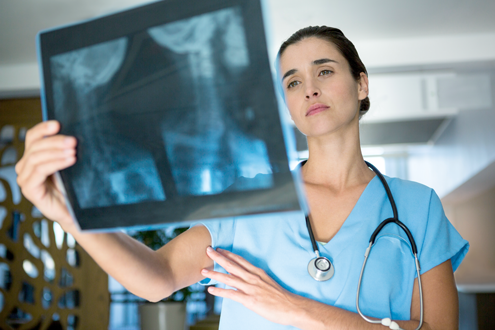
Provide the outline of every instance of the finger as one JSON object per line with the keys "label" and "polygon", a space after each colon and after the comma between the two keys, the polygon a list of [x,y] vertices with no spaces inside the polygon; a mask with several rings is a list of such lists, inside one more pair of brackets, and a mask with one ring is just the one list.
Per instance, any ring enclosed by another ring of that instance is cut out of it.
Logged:
{"label": "finger", "polygon": [[24,168],[34,154],[39,153],[43,151],[49,151],[48,153],[40,154],[49,157],[44,160],[45,162],[49,160],[51,155],[56,155],[54,151],[58,150],[61,152],[65,152],[65,155],[68,156],[75,155],[76,150],[77,140],[73,137],[59,135],[47,138],[34,142],[30,147],[26,149],[23,156],[19,162],[15,165],[15,170],[18,175],[23,172]]}
{"label": "finger", "polygon": [[21,158],[16,164],[14,168],[15,171],[17,175],[19,175],[24,167],[24,163],[25,159],[23,158]]}
{"label": "finger", "polygon": [[25,142],[26,146],[28,146],[35,141],[39,140],[46,136],[55,135],[60,129],[60,125],[57,121],[52,120],[43,122],[36,125],[32,128],[27,131],[26,136]]}
{"label": "finger", "polygon": [[18,181],[23,182],[24,178],[30,175],[35,168],[40,164],[50,163],[49,162],[62,160],[67,159],[71,159],[75,157],[76,153],[75,149],[68,149],[64,150],[54,149],[49,150],[41,151],[31,153],[24,158],[24,162],[17,167]]}
{"label": "finger", "polygon": [[24,176],[18,178],[18,183],[21,188],[24,195],[29,198],[35,198],[39,197],[37,193],[45,190],[39,190],[43,185],[49,176],[56,172],[74,164],[76,160],[75,156],[62,159],[54,160],[44,163],[39,164],[25,172]]}
{"label": "finger", "polygon": [[29,160],[25,163],[35,164],[39,164],[48,162],[52,160],[63,159],[63,158],[74,157],[76,156],[76,149],[47,149],[49,150],[44,150],[33,152],[29,155]]}
{"label": "finger", "polygon": [[37,175],[41,176],[43,180],[54,173],[70,166],[74,164],[76,160],[75,155],[68,155],[63,157],[51,158],[42,157],[35,161],[29,159],[25,164],[23,171],[19,174],[18,179],[20,182],[22,184],[29,180],[32,175]]}
{"label": "finger", "polygon": [[210,247],[208,247],[207,250],[207,254],[212,260],[216,262],[221,266],[228,272],[237,275],[241,273],[246,271],[246,269],[245,269],[231,259],[221,254]]}
{"label": "finger", "polygon": [[247,297],[244,293],[238,290],[228,289],[219,288],[211,286],[209,287],[208,288],[208,292],[213,295],[219,297],[231,299],[242,304],[244,301]]}
{"label": "finger", "polygon": [[33,142],[26,150],[26,154],[33,152],[51,149],[75,149],[77,142],[76,138],[70,136],[60,135],[52,136]]}
{"label": "finger", "polygon": [[212,271],[207,269],[203,269],[201,272],[202,275],[206,277],[240,290],[245,292],[246,286],[246,284],[241,278],[234,275],[221,273],[221,272]]}
{"label": "finger", "polygon": [[230,259],[245,269],[252,273],[260,275],[264,275],[265,274],[264,270],[261,269],[253,265],[241,256],[238,255],[227,250],[221,249],[222,248],[217,248],[217,252]]}
{"label": "finger", "polygon": [[[251,272],[247,269],[240,265],[238,263],[222,254],[221,254],[209,247],[207,250],[207,253],[210,258],[216,262],[221,266],[229,273],[234,275],[242,279],[247,283],[255,285],[260,285],[263,281],[262,276],[257,272]],[[235,254],[231,253],[231,255],[236,256]]]}
{"label": "finger", "polygon": [[18,178],[23,193],[27,192],[31,189],[35,188],[40,185],[41,185],[46,181],[48,177],[56,172],[61,170],[75,163],[76,161],[75,157],[69,158],[52,161],[46,163],[40,164],[25,175],[25,177]]}

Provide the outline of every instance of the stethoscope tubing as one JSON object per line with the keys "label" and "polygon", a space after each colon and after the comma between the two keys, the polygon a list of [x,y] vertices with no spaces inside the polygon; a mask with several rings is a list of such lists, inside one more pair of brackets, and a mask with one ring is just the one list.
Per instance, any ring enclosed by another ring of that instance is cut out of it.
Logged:
{"label": "stethoscope tubing", "polygon": [[[376,167],[365,160],[366,165],[373,170],[380,180],[385,190],[393,212],[393,217],[382,221],[377,227],[372,234],[369,241],[369,245],[366,250],[359,278],[356,296],[356,308],[361,317],[368,322],[388,326],[392,329],[400,329],[396,322],[392,321],[388,318],[380,320],[373,320],[365,316],[361,311],[359,307],[359,296],[363,276],[368,257],[379,233],[387,224],[394,223],[402,229],[408,238],[415,261],[415,265],[417,274],[420,299],[420,319],[419,326],[415,329],[418,330],[422,327],[424,311],[423,304],[423,297],[419,262],[417,248],[414,238],[406,225],[399,220],[397,208],[389,186],[382,174]],[[312,245],[312,247],[317,257],[320,258],[320,253],[316,242],[308,215],[305,215],[306,224]],[[329,261],[326,257],[322,257]],[[321,280],[314,278],[319,281]]]}
{"label": "stethoscope tubing", "polygon": [[308,215],[305,216],[306,221],[306,225],[308,229],[309,234],[313,249],[318,258],[320,256],[318,247],[315,239],[314,236],[311,224]]}
{"label": "stethoscope tubing", "polygon": [[[394,329],[391,325],[392,321],[389,319],[373,320],[365,316],[361,311],[359,307],[359,298],[362,279],[369,254],[374,243],[370,243],[366,250],[364,257],[364,261],[361,270],[359,278],[357,291],[356,296],[356,308],[361,317],[365,320],[370,323],[377,324],[382,324],[391,328],[389,329]],[[423,296],[419,262],[417,255],[418,254],[414,254],[416,272],[417,272],[418,283],[420,300],[420,319],[418,327],[415,330],[421,329],[423,322],[424,311],[423,302]],[[397,325],[395,329],[404,330]],[[383,321],[385,320],[391,321],[387,324]]]}

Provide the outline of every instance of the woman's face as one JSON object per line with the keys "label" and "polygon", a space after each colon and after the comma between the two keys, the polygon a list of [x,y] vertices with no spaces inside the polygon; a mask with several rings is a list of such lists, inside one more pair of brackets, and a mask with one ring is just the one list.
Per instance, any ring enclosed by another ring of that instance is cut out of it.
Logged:
{"label": "woman's face", "polygon": [[364,99],[368,94],[368,77],[362,72],[359,83],[353,78],[347,61],[332,43],[312,36],[286,48],[280,59],[281,78],[286,101],[292,118],[299,130],[309,137],[326,135],[346,128],[358,123],[359,115],[359,101]]}

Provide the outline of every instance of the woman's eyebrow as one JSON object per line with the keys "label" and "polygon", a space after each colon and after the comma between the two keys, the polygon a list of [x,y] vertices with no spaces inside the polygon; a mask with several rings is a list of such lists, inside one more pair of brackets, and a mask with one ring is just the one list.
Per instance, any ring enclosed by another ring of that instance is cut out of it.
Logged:
{"label": "woman's eyebrow", "polygon": [[282,81],[289,76],[292,75],[297,72],[297,69],[292,69],[288,71],[283,75]]}
{"label": "woman's eyebrow", "polygon": [[[338,63],[338,62],[334,60],[328,58],[325,58],[321,59],[315,60],[311,63],[314,65],[320,65],[322,64],[331,62],[339,64]],[[289,76],[295,74],[297,71],[297,69],[291,69],[284,74],[282,78],[282,81]]]}
{"label": "woman's eyebrow", "polygon": [[312,62],[313,65],[318,65],[330,62],[337,63],[338,65],[338,62],[334,60],[327,58],[322,58],[324,59],[319,59]]}

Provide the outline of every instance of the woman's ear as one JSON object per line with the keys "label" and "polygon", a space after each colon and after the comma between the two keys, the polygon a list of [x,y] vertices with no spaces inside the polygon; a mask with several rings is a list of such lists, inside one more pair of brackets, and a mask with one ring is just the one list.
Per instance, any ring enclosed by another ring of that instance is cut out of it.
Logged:
{"label": "woman's ear", "polygon": [[358,98],[359,100],[363,100],[368,96],[369,92],[369,85],[368,76],[363,72],[360,73],[360,78],[358,82]]}

